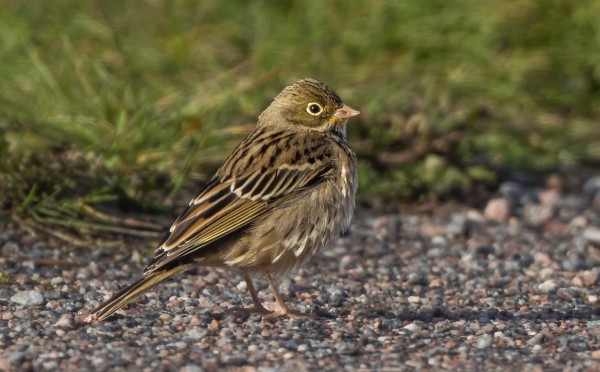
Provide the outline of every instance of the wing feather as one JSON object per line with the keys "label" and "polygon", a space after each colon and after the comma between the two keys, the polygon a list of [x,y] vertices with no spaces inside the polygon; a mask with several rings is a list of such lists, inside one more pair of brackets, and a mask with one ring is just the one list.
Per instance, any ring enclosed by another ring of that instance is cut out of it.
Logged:
{"label": "wing feather", "polygon": [[[244,228],[274,208],[291,200],[310,186],[325,180],[333,169],[334,165],[324,143],[322,155],[317,162],[314,158],[298,159],[298,151],[294,148],[283,146],[287,138],[282,137],[277,140],[280,151],[260,151],[266,146],[256,146],[256,137],[253,145],[246,140],[238,147],[200,194],[192,200],[185,212],[176,220],[170,230],[170,234],[158,248],[151,263],[146,267],[145,275],[149,275],[177,260],[189,255],[202,255],[202,248],[234,232]],[[247,163],[246,158],[252,158],[252,164]],[[266,163],[270,164],[268,168],[261,165]]]}

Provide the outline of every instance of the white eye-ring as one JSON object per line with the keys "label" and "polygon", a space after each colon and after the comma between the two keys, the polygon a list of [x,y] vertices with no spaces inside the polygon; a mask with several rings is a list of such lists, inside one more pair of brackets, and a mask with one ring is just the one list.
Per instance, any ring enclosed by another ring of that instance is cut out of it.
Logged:
{"label": "white eye-ring", "polygon": [[320,104],[313,102],[308,104],[306,110],[309,114],[314,115],[314,116],[319,115],[323,112],[323,108]]}

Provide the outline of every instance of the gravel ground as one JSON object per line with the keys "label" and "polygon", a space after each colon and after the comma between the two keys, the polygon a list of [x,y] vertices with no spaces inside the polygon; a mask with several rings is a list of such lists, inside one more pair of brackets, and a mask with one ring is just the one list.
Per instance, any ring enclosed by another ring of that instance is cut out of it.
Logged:
{"label": "gravel ground", "polygon": [[[600,260],[600,179],[589,179],[583,191],[563,194],[555,184],[538,190],[515,184],[503,184],[496,197],[480,210],[453,203],[429,206],[412,212],[375,216],[363,212],[356,217],[352,232],[282,284],[282,293],[294,309],[319,315],[317,319],[284,319],[264,320],[259,316],[244,317],[232,309],[252,304],[237,274],[219,269],[199,269],[164,283],[104,323],[85,325],[81,321],[93,306],[140,274],[144,260],[139,256],[148,244],[136,243],[125,249],[73,249],[10,225],[0,225],[1,278],[0,301],[0,370],[83,370],[87,369],[146,370],[211,370],[224,367],[258,367],[262,369],[391,369],[544,370],[549,369],[600,370],[600,292],[598,288]],[[257,281],[263,299],[273,307],[274,300],[265,282]]]}

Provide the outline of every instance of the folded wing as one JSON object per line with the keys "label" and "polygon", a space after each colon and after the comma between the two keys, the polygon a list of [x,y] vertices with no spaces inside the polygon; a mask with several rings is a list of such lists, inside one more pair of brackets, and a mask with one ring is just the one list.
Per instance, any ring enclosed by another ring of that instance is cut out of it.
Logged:
{"label": "folded wing", "polygon": [[284,136],[270,142],[266,148],[255,138],[249,138],[238,147],[200,194],[191,201],[187,209],[172,225],[169,235],[156,251],[153,259],[144,272],[146,276],[161,270],[175,261],[190,255],[197,257],[202,254],[202,249],[213,242],[248,226],[271,210],[287,202],[291,202],[307,188],[324,181],[333,170],[334,165],[327,144],[314,145],[310,154],[297,151],[298,146],[289,146],[290,142],[289,138]]}

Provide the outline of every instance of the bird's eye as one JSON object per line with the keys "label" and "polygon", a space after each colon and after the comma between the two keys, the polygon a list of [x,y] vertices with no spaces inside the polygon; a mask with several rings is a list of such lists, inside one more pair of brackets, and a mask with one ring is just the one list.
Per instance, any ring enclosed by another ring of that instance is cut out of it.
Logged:
{"label": "bird's eye", "polygon": [[309,103],[306,110],[307,110],[308,113],[315,116],[321,114],[323,110],[323,108],[320,104],[316,103],[312,102],[314,103]]}

